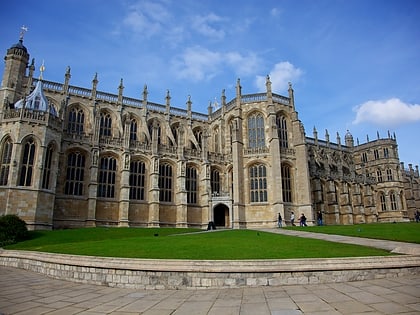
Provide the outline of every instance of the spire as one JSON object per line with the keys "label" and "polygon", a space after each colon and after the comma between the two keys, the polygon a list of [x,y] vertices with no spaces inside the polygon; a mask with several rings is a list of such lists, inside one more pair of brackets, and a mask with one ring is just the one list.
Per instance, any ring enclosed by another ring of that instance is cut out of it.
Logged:
{"label": "spire", "polygon": [[24,36],[27,31],[28,31],[28,26],[27,28],[24,24],[21,28],[19,39],[19,41],[23,42]]}
{"label": "spire", "polygon": [[290,82],[288,82],[288,87],[289,85],[288,92],[290,100],[290,104],[294,110],[295,105],[294,107],[294,91],[292,87],[292,83]]}
{"label": "spire", "polygon": [[147,101],[148,93],[148,89],[146,84],[144,85],[143,94],[143,99],[146,103]]}
{"label": "spire", "polygon": [[120,83],[118,87],[118,101],[121,105],[122,104],[123,98],[123,92],[124,88],[123,84],[123,80],[121,77],[120,82]]}
{"label": "spire", "polygon": [[240,80],[238,77],[236,87],[236,97],[240,99],[241,97],[241,89]]}
{"label": "spire", "polygon": [[94,100],[96,97],[96,92],[98,83],[98,79],[97,72],[96,72],[92,81],[92,89],[91,96]]}
{"label": "spire", "polygon": [[44,61],[44,59],[40,68],[40,73],[39,80],[43,80],[43,73],[45,70]]}

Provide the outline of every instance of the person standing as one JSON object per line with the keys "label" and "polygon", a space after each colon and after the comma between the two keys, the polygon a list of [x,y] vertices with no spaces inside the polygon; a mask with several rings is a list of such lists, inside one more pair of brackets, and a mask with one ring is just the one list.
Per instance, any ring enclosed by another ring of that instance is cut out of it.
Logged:
{"label": "person standing", "polygon": [[319,211],[317,213],[317,221],[319,226],[322,226],[323,224],[322,213],[323,212]]}
{"label": "person standing", "polygon": [[282,226],[282,217],[280,213],[278,215],[278,227],[281,228]]}
{"label": "person standing", "polygon": [[291,212],[290,221],[291,219],[291,225],[294,226],[295,226],[294,222],[295,218],[294,212]]}

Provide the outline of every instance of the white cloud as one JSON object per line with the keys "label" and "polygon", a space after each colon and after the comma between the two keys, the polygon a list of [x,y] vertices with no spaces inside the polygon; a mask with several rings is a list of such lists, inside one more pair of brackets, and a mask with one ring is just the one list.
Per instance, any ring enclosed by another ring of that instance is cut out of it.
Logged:
{"label": "white cloud", "polygon": [[181,55],[176,56],[172,61],[172,68],[178,78],[188,78],[194,80],[207,80],[212,78],[223,71],[225,67],[232,68],[236,75],[248,75],[254,73],[260,64],[260,60],[255,54],[243,55],[238,52],[233,51],[227,52],[222,52],[212,51],[206,48],[200,46],[197,46],[186,49]]}
{"label": "white cloud", "polygon": [[225,33],[223,29],[218,28],[215,24],[223,21],[223,18],[217,15],[211,13],[205,16],[200,15],[192,17],[192,24],[193,28],[192,29],[205,36],[210,38],[221,39],[225,38]]}
{"label": "white cloud", "polygon": [[357,106],[352,110],[356,112],[356,117],[353,123],[357,124],[365,122],[384,126],[394,126],[419,121],[420,123],[420,105],[416,104],[407,104],[397,98],[392,98],[384,101],[369,101]]}
{"label": "white cloud", "polygon": [[[280,62],[276,64],[269,74],[272,85],[272,90],[275,92],[285,91],[288,87],[288,82],[295,82],[302,76],[303,72],[302,70],[296,67],[288,61],[283,61],[285,62]],[[264,91],[266,88],[266,76],[260,76],[258,75],[255,82],[256,86],[260,91]]]}

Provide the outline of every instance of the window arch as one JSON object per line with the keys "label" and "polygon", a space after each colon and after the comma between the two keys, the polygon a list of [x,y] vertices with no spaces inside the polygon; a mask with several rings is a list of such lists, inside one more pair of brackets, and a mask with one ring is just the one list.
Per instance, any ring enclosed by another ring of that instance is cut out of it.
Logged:
{"label": "window arch", "polygon": [[291,202],[293,201],[292,196],[292,181],[291,170],[290,166],[286,164],[282,164],[281,168],[282,184],[282,191],[283,201],[286,202]]}
{"label": "window arch", "polygon": [[267,197],[267,183],[266,166],[262,164],[252,166],[249,170],[250,180],[250,198],[251,202],[266,202],[268,198]]}
{"label": "window arch", "polygon": [[[153,120],[148,123],[149,134],[151,135],[152,141],[155,140],[157,140],[157,143],[159,144],[163,143],[160,141],[162,140],[161,137],[162,133],[160,124],[159,123],[157,120]],[[153,132],[154,128],[158,129],[157,130],[157,134],[155,135]],[[157,139],[154,139],[154,137],[157,137]]]}
{"label": "window arch", "polygon": [[102,157],[100,160],[99,168],[98,193],[98,197],[110,198],[114,198],[115,196],[116,175],[117,169],[117,162],[115,158],[109,156],[107,157]]}
{"label": "window arch", "polygon": [[130,199],[135,200],[145,200],[145,194],[146,174],[146,170],[145,163],[141,161],[130,161],[130,175],[129,179],[130,191]]}
{"label": "window arch", "polygon": [[377,181],[379,182],[383,182],[382,172],[379,168],[377,171]]}
{"label": "window arch", "polygon": [[85,155],[80,152],[71,152],[67,157],[67,161],[66,178],[64,192],[66,195],[70,195],[79,196],[83,195],[84,185],[84,180],[85,162],[86,158]]}
{"label": "window arch", "polygon": [[138,128],[137,121],[136,119],[132,119],[130,123],[130,140],[135,141],[137,141],[137,130]]}
{"label": "window arch", "polygon": [[187,203],[190,204],[197,204],[198,186],[198,178],[197,169],[193,167],[189,166],[187,166],[186,171],[186,183],[187,199]]}
{"label": "window arch", "polygon": [[386,170],[387,176],[387,180],[389,181],[393,181],[393,177],[392,168],[391,170],[390,168]]}
{"label": "window arch", "polygon": [[279,140],[280,148],[288,148],[288,137],[287,126],[287,122],[285,117],[281,115],[278,115],[276,118],[277,129]]}
{"label": "window arch", "polygon": [[68,117],[68,124],[67,128],[69,133],[81,135],[84,131],[84,121],[85,117],[84,112],[81,108],[73,107],[70,111]]}
{"label": "window arch", "polygon": [[387,211],[386,200],[385,194],[382,192],[380,192],[379,195],[379,199],[381,207],[382,212],[383,211]]}
{"label": "window arch", "polygon": [[264,119],[263,115],[259,113],[255,113],[248,117],[248,137],[249,147],[252,148],[260,148],[265,147]]}
{"label": "window arch", "polygon": [[216,127],[213,131],[213,135],[214,149],[215,152],[220,152],[220,148],[219,133],[219,128]]}
{"label": "window arch", "polygon": [[108,137],[112,136],[112,119],[110,114],[109,113],[101,112],[100,117],[100,136],[104,136]]}
{"label": "window arch", "polygon": [[47,147],[45,159],[43,166],[42,188],[45,189],[50,189],[51,168],[52,164],[52,160],[54,151],[54,147],[52,143]]}
{"label": "window arch", "polygon": [[13,144],[11,138],[7,138],[3,143],[1,150],[0,171],[0,185],[7,185],[10,170],[12,154]]}
{"label": "window arch", "polygon": [[395,192],[392,191],[390,194],[390,200],[391,206],[391,210],[397,210],[397,197],[395,193]]}
{"label": "window arch", "polygon": [[23,146],[23,150],[21,166],[20,171],[19,186],[31,186],[35,160],[35,157],[36,145],[33,138],[29,138],[24,144]]}
{"label": "window arch", "polygon": [[210,178],[211,186],[211,190],[213,194],[220,194],[220,172],[216,169],[212,168]]}
{"label": "window arch", "polygon": [[160,191],[159,196],[159,200],[165,202],[172,202],[172,188],[173,176],[172,167],[171,165],[167,163],[162,163],[164,164],[159,164],[159,185]]}

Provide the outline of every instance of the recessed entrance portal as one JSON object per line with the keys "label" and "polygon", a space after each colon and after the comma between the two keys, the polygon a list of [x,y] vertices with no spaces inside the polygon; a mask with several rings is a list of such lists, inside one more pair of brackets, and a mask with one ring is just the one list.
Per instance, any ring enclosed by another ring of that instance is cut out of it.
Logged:
{"label": "recessed entrance portal", "polygon": [[214,222],[216,226],[221,227],[229,227],[229,209],[226,205],[222,204],[218,204],[214,209],[213,218],[214,216]]}

